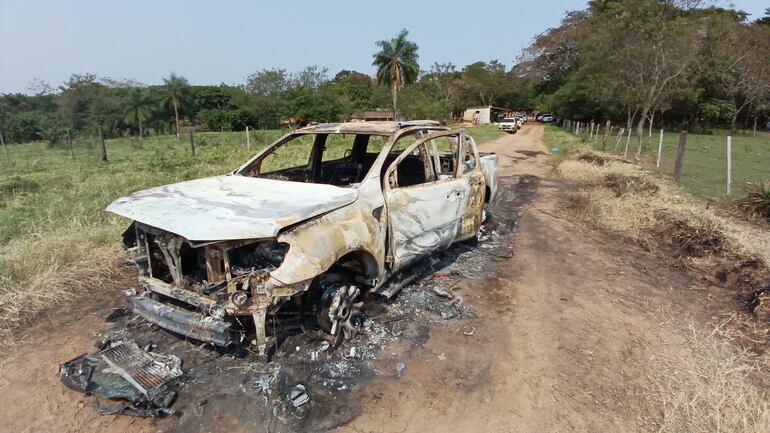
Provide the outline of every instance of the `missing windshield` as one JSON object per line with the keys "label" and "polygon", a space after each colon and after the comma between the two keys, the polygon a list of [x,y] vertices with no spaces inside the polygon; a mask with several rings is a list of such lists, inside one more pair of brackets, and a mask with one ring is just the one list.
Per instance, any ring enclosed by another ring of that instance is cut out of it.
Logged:
{"label": "missing windshield", "polygon": [[274,144],[239,171],[238,174],[248,176],[287,181],[324,184],[339,186],[354,186],[360,183],[374,163],[380,150],[386,141],[386,137],[364,134],[296,134]]}

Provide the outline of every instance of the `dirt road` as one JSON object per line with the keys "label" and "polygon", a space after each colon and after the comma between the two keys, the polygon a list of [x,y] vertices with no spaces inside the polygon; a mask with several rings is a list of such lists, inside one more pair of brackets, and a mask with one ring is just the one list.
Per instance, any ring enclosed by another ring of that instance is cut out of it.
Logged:
{"label": "dirt road", "polygon": [[[656,373],[646,369],[650,358],[680,344],[682,325],[709,313],[708,294],[692,292],[693,285],[707,292],[715,288],[702,287],[697,278],[684,272],[672,271],[641,250],[593,233],[559,216],[560,192],[569,187],[551,178],[540,125],[528,125],[519,133],[486,144],[482,150],[498,152],[505,176],[523,176],[533,187],[522,189],[519,203],[521,214],[512,260],[501,264],[488,280],[478,282],[466,292],[478,293],[480,314],[472,337],[450,332],[435,332],[419,354],[412,359],[404,381],[386,383],[360,417],[338,431],[348,432],[539,432],[648,431],[660,409],[646,399],[647,376]],[[436,358],[443,353],[446,360]]]}
{"label": "dirt road", "polygon": [[[647,431],[658,409],[645,394],[650,374],[647,362],[656,354],[680,345],[683,323],[702,321],[712,313],[712,289],[687,272],[669,269],[648,253],[567,221],[559,210],[561,193],[571,187],[551,177],[540,125],[528,125],[519,133],[485,144],[482,150],[499,153],[504,175],[516,180],[515,193],[496,204],[493,220],[515,219],[517,230],[512,257],[490,255],[482,276],[462,279],[455,285],[455,295],[476,312],[463,320],[423,324],[419,317],[411,319],[418,336],[403,342],[390,340],[373,359],[373,374],[344,396],[331,393],[328,408],[311,412],[298,429],[309,431],[327,429],[345,432],[522,432]],[[233,389],[218,407],[212,394],[208,394],[207,416],[193,416],[186,405],[202,396],[180,394],[183,415],[160,420],[96,414],[83,397],[63,387],[57,379],[57,363],[93,349],[94,334],[108,327],[102,318],[117,302],[116,291],[133,283],[133,273],[128,272],[112,288],[80,303],[80,307],[56,310],[42,318],[39,324],[16,336],[17,341],[0,359],[0,432],[48,431],[67,432],[106,431],[288,431],[294,427],[258,423]],[[389,372],[397,361],[406,365],[401,376]]]}

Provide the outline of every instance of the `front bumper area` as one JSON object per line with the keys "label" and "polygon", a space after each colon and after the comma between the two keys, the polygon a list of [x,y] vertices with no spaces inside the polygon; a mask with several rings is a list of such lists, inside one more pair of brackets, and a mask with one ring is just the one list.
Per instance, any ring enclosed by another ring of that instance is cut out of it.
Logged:
{"label": "front bumper area", "polygon": [[152,299],[142,294],[137,294],[132,290],[124,291],[123,298],[133,312],[148,321],[165,329],[193,339],[223,347],[239,342],[240,334],[231,328],[228,322],[170,306]]}

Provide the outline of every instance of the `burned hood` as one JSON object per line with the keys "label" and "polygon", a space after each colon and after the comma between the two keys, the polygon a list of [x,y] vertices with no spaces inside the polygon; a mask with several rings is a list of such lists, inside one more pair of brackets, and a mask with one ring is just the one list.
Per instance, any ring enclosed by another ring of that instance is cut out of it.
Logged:
{"label": "burned hood", "polygon": [[357,190],[321,184],[291,182],[234,175],[211,177],[167,185],[140,191],[114,201],[105,209],[110,212],[196,241],[217,240],[230,240],[275,237],[282,228],[352,203],[357,198]]}

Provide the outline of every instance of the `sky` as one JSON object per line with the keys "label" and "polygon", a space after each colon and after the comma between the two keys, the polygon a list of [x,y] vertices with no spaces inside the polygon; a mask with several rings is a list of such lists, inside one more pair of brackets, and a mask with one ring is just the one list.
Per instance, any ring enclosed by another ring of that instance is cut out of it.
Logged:
{"label": "sky", "polygon": [[[328,68],[331,76],[345,68],[373,75],[371,63],[376,41],[393,37],[403,28],[410,30],[410,39],[419,45],[420,65],[425,69],[435,62],[451,62],[461,67],[474,61],[497,59],[510,67],[535,35],[559,24],[566,11],[585,8],[586,0],[529,0],[469,1],[443,0],[439,2],[394,0],[377,2],[325,0],[262,1],[230,0],[211,1],[187,0],[136,0],[117,2],[106,0],[0,0],[0,93],[20,92],[29,93],[29,84],[34,78],[58,87],[73,73],[90,73],[115,79],[134,79],[146,84],[158,84],[173,71],[183,75],[193,84],[243,84],[250,73],[267,68],[281,68],[291,72],[314,64]],[[768,0],[737,0],[720,2],[725,6],[731,4],[758,17],[763,15]]]}

